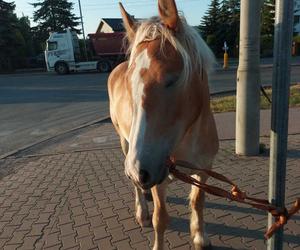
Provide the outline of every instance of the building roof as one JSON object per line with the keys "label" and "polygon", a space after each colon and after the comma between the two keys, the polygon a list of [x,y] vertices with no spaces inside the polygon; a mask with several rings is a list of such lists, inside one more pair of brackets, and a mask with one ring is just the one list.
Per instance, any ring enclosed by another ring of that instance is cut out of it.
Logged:
{"label": "building roof", "polygon": [[103,21],[109,25],[115,33],[116,32],[120,32],[124,31],[123,21],[122,18],[103,18],[102,21]]}

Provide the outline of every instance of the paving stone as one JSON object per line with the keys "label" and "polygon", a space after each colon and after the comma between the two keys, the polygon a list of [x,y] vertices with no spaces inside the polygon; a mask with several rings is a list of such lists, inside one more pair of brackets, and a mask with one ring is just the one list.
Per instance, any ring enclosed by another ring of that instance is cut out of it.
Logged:
{"label": "paving stone", "polygon": [[0,235],[0,239],[10,239],[13,235],[13,234],[16,230],[19,227],[17,226],[6,226],[3,230]]}
{"label": "paving stone", "polygon": [[127,250],[131,250],[132,248],[133,247],[129,244],[128,240],[123,240],[121,241],[115,242],[114,244],[117,248],[119,250],[124,250],[122,249]]}
{"label": "paving stone", "polygon": [[77,247],[78,245],[78,244],[75,239],[75,234],[71,234],[73,235],[63,236],[61,236],[61,240],[62,242],[63,248],[68,249],[66,248]]}
{"label": "paving stone", "polygon": [[77,238],[85,237],[90,235],[91,234],[90,232],[89,225],[87,224],[85,225],[79,226],[74,228],[77,234]]}
{"label": "paving stone", "polygon": [[39,238],[39,236],[26,236],[24,239],[24,241],[21,248],[25,250],[26,249],[34,249],[35,247],[35,245],[37,241]]}
{"label": "paving stone", "polygon": [[107,226],[105,225],[101,226],[98,227],[92,229],[94,230],[92,230],[94,234],[94,240],[97,240],[109,237],[111,235],[107,232],[106,228],[107,230]]}
{"label": "paving stone", "polygon": [[79,241],[80,249],[85,249],[87,250],[96,248],[96,246],[93,241],[93,237],[91,236],[88,236],[81,238],[77,241]]}
{"label": "paving stone", "polygon": [[97,245],[99,249],[109,249],[113,250],[117,249],[115,245],[114,247],[111,242],[111,237],[112,236],[108,237],[98,240],[95,240],[95,242]]}
{"label": "paving stone", "polygon": [[66,236],[72,234],[76,233],[75,232],[75,230],[73,228],[74,224],[73,226],[73,223],[66,223],[68,224],[64,224],[59,226],[60,230],[60,235],[62,236]]}
{"label": "paving stone", "polygon": [[51,233],[47,235],[47,239],[45,241],[45,246],[43,247],[47,248],[56,247],[56,248],[61,246],[61,242],[59,238],[59,233]]}

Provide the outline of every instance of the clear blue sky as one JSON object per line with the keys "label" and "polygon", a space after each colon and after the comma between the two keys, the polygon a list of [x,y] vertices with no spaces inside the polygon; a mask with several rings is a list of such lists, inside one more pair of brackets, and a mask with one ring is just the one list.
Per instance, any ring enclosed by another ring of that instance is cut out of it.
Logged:
{"label": "clear blue sky", "polygon": [[[118,4],[119,0],[81,0],[82,9],[84,21],[84,26],[86,34],[95,32],[101,18],[110,17],[120,17],[119,9]],[[183,12],[187,20],[190,25],[199,25],[201,18],[207,9],[209,4],[212,0],[177,0],[177,5],[179,10]],[[157,5],[157,0],[123,0],[122,2],[128,12],[138,18],[146,18],[158,14]],[[35,0],[14,0],[16,5],[16,12],[18,16],[22,16],[23,14],[27,16],[32,17],[33,10],[35,9],[29,4],[37,1]],[[71,0],[74,4],[74,13],[79,16],[78,0]],[[34,26],[33,22],[31,26]]]}

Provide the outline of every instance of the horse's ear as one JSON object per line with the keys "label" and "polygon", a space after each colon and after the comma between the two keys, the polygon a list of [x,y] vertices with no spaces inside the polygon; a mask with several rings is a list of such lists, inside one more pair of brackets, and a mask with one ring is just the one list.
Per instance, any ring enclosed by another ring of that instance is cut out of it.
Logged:
{"label": "horse's ear", "polygon": [[164,25],[168,27],[170,29],[176,31],[178,30],[179,22],[179,18],[177,9],[176,5],[175,0],[158,0],[158,6],[160,18]]}
{"label": "horse's ear", "polygon": [[136,30],[135,22],[133,18],[133,17],[128,14],[122,4],[122,3],[119,2],[120,9],[124,25],[125,28],[127,33],[127,36],[130,42],[134,39],[135,34]]}

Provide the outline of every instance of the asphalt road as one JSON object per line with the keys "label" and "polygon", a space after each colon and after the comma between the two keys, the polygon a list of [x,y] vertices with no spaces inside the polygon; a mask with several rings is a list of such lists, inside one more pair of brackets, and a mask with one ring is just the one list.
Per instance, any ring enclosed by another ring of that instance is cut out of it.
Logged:
{"label": "asphalt road", "polygon": [[[108,115],[108,98],[106,85],[108,74],[91,73],[73,74],[62,76],[46,73],[28,73],[26,74],[0,75],[0,155],[36,142],[60,133],[86,123]],[[212,74],[210,88],[212,93],[234,90],[236,86],[236,71],[231,69],[227,71],[217,71]],[[261,75],[263,85],[270,85],[271,81],[272,69],[264,66]],[[292,82],[300,82],[300,66],[293,66],[292,71]]]}
{"label": "asphalt road", "polygon": [[108,98],[106,85],[107,75],[101,74],[75,74],[60,76],[55,74],[41,73],[33,74],[0,75],[0,155],[24,146],[41,140],[96,119],[108,114]]}

